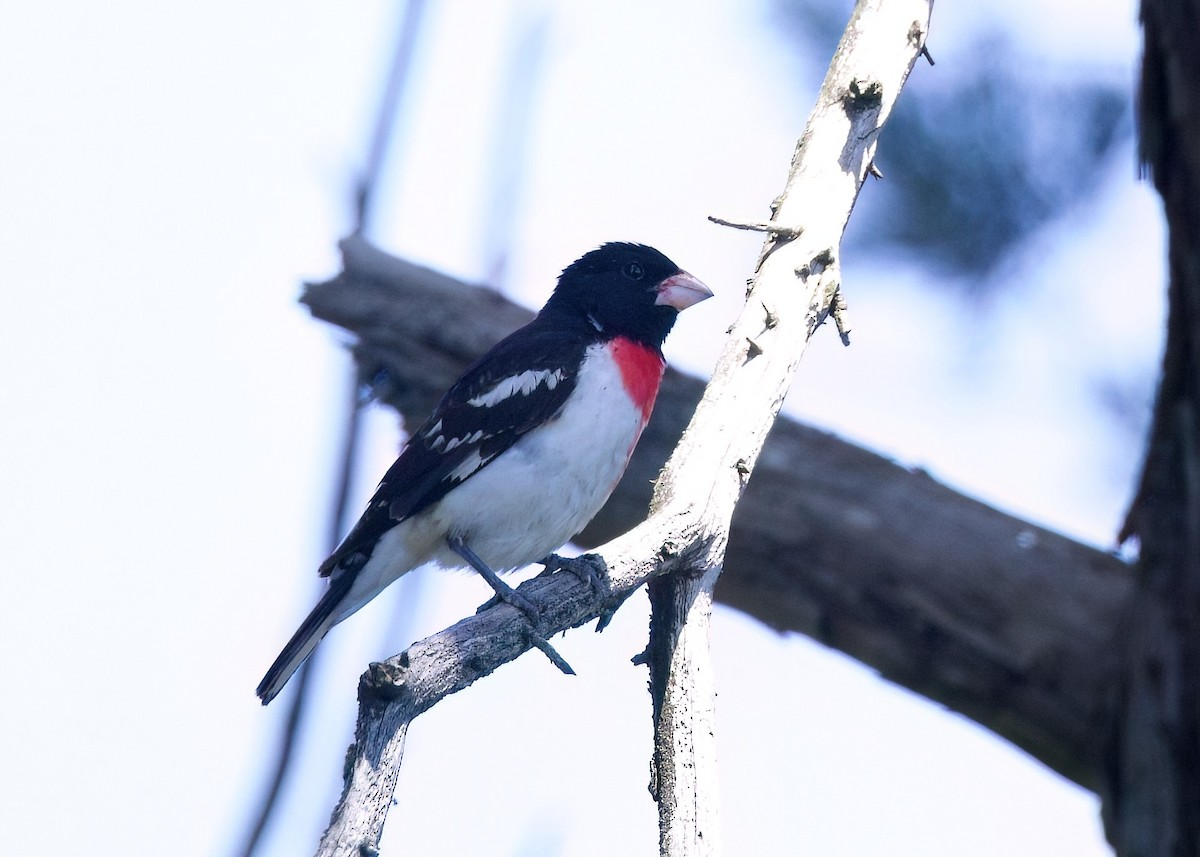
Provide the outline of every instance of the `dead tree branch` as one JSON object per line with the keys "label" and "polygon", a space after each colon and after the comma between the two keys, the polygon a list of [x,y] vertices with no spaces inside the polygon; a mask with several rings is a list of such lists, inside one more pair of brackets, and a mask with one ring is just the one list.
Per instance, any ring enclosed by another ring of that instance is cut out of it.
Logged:
{"label": "dead tree branch", "polygon": [[[772,236],[762,253],[754,282],[710,383],[656,487],[647,522],[606,545],[608,592],[602,593],[569,576],[545,575],[521,587],[542,613],[535,633],[548,636],[613,610],[631,590],[653,577],[673,572],[677,610],[669,625],[676,640],[691,632],[682,619],[699,616],[703,633],[712,587],[723,566],[731,519],[810,336],[836,305],[840,236],[873,158],[876,136],[923,44],[931,5],[917,0],[861,0],[839,48],[817,105],[796,151],[785,191],[773,208],[772,219],[796,228]],[[346,786],[319,854],[356,854],[377,846],[395,782],[408,723],[439,699],[466,686],[530,648],[523,625],[498,606],[411,647],[407,652],[371,669],[360,686],[360,714],[356,740],[348,760]],[[715,853],[715,804],[708,804],[713,771],[703,770],[712,760],[711,698],[697,700],[694,689],[670,684],[657,688],[660,712],[685,711],[662,726],[670,736],[688,735],[667,751],[660,740],[656,752],[662,854]],[[677,643],[668,654],[667,673],[696,662],[699,648]],[[689,780],[664,776],[663,760],[693,773]]]}

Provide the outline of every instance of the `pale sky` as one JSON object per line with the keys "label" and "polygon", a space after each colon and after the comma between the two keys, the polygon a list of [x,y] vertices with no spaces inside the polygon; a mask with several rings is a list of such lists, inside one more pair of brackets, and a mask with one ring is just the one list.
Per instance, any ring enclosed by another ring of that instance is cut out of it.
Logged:
{"label": "pale sky", "polygon": [[[7,405],[0,417],[0,437],[9,453],[0,492],[8,586],[0,610],[1,754],[6,843],[15,855],[53,848],[63,855],[226,854],[238,842],[287,702],[262,710],[252,688],[314,598],[348,367],[340,333],[313,321],[295,302],[302,280],[331,276],[396,26],[393,4],[65,2],[12,6],[0,31],[0,266],[10,303],[0,322]],[[779,188],[815,91],[768,27],[766,3],[436,4],[417,59],[413,102],[401,122],[406,154],[386,171],[373,239],[386,249],[473,280],[484,276],[481,223],[494,95],[515,20],[543,19],[549,36],[528,154],[528,183],[512,219],[511,295],[536,307],[565,263],[607,239],[654,243],[719,294],[683,317],[666,350],[675,364],[702,375],[715,357],[757,250],[757,238],[709,225],[704,216],[759,217]],[[820,335],[802,365],[787,410],[1011,511],[1095,544],[1109,547],[1141,458],[1096,399],[1096,379],[1158,362],[1162,315],[1162,228],[1155,196],[1136,180],[1131,148],[1105,177],[1092,205],[1044,228],[1012,267],[1012,285],[974,318],[915,271],[881,258],[846,262],[855,344]],[[1097,801],[988,734],[803,638],[773,635],[748,617],[719,608],[714,624],[725,841],[729,854],[1103,856]],[[645,672],[628,662],[644,645],[646,601],[634,596],[602,636],[582,628],[554,643],[581,675],[568,681],[538,657],[522,658],[416,722],[383,845],[384,854],[655,854],[655,809],[646,792],[650,734]],[[309,853],[332,808],[355,711],[354,684],[363,667],[470,613],[489,593],[471,575],[431,573],[331,633],[300,767],[264,855]],[[1003,26],[1034,60],[1100,64],[1133,82],[1137,45],[1134,5],[1038,4],[1039,28],[1021,26],[1031,4],[939,4],[931,27],[935,69],[917,66],[910,87],[969,60],[956,50],[985,26]],[[400,442],[394,417],[378,410],[369,417],[357,496],[371,489]],[[417,618],[394,623],[395,603],[408,599]]]}

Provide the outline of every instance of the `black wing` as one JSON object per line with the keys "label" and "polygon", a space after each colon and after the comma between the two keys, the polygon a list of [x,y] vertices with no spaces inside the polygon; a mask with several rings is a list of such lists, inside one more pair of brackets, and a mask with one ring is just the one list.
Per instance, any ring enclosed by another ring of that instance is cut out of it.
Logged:
{"label": "black wing", "polygon": [[320,575],[327,576],[340,565],[356,571],[368,560],[378,539],[390,528],[430,506],[512,446],[524,434],[555,417],[574,388],[587,344],[578,333],[542,327],[537,320],[506,338],[471,366],[445,395],[428,420],[412,436],[379,485],[364,514],[336,551],[321,566]]}

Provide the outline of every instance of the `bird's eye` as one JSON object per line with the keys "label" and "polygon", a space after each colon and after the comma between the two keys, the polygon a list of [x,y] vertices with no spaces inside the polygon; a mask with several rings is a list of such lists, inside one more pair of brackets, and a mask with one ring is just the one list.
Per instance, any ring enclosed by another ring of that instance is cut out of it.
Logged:
{"label": "bird's eye", "polygon": [[638,262],[628,262],[622,267],[622,272],[624,276],[634,281],[641,280],[645,274],[642,267]]}

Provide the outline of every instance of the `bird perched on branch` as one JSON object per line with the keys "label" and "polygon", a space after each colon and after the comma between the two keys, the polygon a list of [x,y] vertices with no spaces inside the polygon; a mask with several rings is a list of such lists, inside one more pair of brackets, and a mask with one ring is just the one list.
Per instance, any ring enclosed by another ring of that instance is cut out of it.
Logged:
{"label": "bird perched on branch", "polygon": [[650,415],[665,368],[661,347],[679,312],[711,296],[712,291],[657,250],[633,243],[609,243],[582,256],[562,272],[555,290],[539,314],[476,361],[448,391],[427,421],[414,433],[380,483],[360,520],[318,571],[330,579],[329,588],[272,665],[256,690],[264,705],[272,700],[332,626],[349,617],[402,575],[431,561],[444,567],[471,566],[486,579],[500,597],[530,614],[531,606],[495,575],[542,559],[583,529],[612,493]]}

